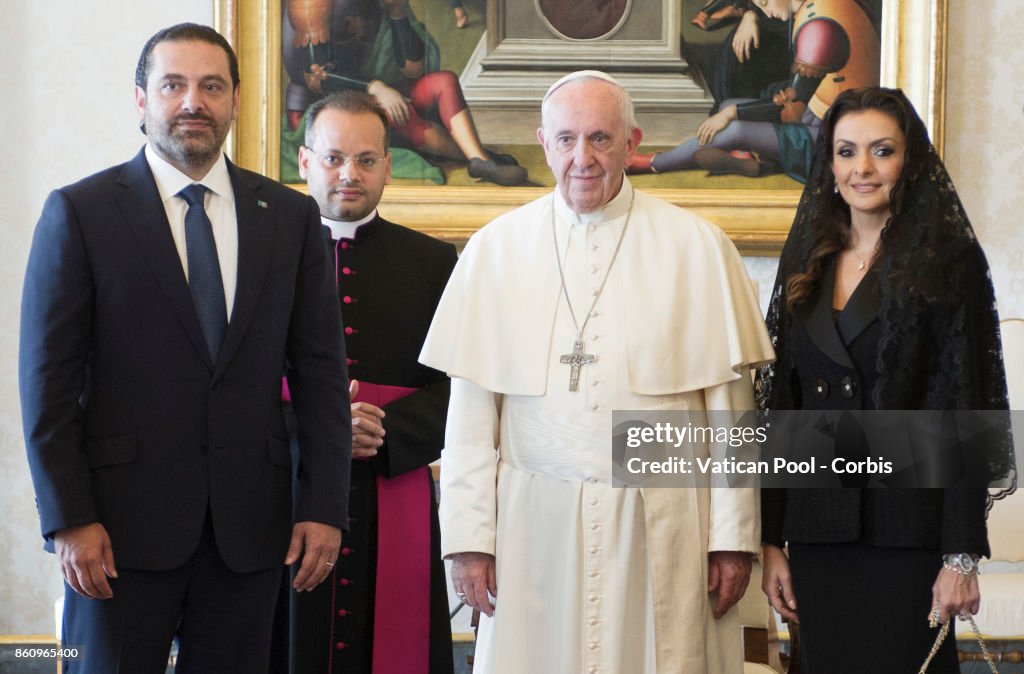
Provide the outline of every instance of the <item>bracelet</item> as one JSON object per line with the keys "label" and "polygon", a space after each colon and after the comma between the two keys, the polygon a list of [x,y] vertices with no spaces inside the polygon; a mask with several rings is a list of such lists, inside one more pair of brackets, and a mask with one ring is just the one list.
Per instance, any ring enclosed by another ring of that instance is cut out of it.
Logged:
{"label": "bracelet", "polygon": [[978,561],[981,556],[971,553],[943,554],[943,567],[948,570],[955,572],[961,575],[968,576],[976,575],[978,572]]}

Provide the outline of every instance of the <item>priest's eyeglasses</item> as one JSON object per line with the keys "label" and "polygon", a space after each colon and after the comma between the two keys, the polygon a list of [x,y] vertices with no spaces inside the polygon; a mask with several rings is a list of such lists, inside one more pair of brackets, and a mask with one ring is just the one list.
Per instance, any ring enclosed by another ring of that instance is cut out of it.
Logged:
{"label": "priest's eyeglasses", "polygon": [[357,169],[364,172],[371,172],[384,163],[384,157],[368,154],[363,154],[355,156],[350,156],[339,153],[331,153],[321,154],[311,148],[307,147],[305,148],[316,156],[323,167],[328,170],[336,170],[349,165],[353,166]]}

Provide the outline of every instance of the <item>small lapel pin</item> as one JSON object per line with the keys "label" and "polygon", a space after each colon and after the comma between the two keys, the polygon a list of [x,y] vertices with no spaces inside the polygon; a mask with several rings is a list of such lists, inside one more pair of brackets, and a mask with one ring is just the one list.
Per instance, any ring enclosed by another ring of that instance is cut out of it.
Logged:
{"label": "small lapel pin", "polygon": [[257,205],[262,208],[268,208],[268,203],[265,201],[261,200],[257,200]]}

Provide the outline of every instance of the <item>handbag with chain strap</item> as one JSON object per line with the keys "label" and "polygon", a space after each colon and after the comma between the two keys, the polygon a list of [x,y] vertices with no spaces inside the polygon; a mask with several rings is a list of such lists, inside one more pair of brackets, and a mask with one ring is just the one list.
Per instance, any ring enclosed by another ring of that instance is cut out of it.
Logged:
{"label": "handbag with chain strap", "polygon": [[[920,669],[918,674],[926,674],[928,667],[940,648],[950,631],[953,618],[950,618],[941,628],[931,649]],[[975,635],[978,644],[984,656],[986,663],[993,674],[998,674],[998,671],[989,652],[978,627],[972,615],[968,615],[967,619],[970,623]],[[934,619],[931,625],[934,629],[937,625]]]}

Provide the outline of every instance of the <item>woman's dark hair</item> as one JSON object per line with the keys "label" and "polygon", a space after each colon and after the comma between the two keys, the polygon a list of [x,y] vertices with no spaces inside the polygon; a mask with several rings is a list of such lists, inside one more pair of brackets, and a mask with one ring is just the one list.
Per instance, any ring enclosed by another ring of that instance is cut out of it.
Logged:
{"label": "woman's dark hair", "polygon": [[816,184],[807,186],[816,192],[820,205],[811,224],[813,241],[807,267],[787,280],[787,310],[791,312],[813,292],[821,276],[825,261],[849,245],[850,225],[850,209],[840,194],[835,191],[836,179],[832,169],[835,129],[838,121],[848,114],[872,110],[883,112],[895,120],[906,138],[906,152],[903,172],[890,193],[891,215],[883,229],[879,250],[882,255],[889,239],[888,232],[892,224],[905,209],[904,198],[907,181],[916,178],[915,169],[922,166],[930,146],[927,136],[918,125],[910,103],[901,90],[876,87],[843,91],[836,99],[824,117],[817,145],[819,169],[812,178]]}

